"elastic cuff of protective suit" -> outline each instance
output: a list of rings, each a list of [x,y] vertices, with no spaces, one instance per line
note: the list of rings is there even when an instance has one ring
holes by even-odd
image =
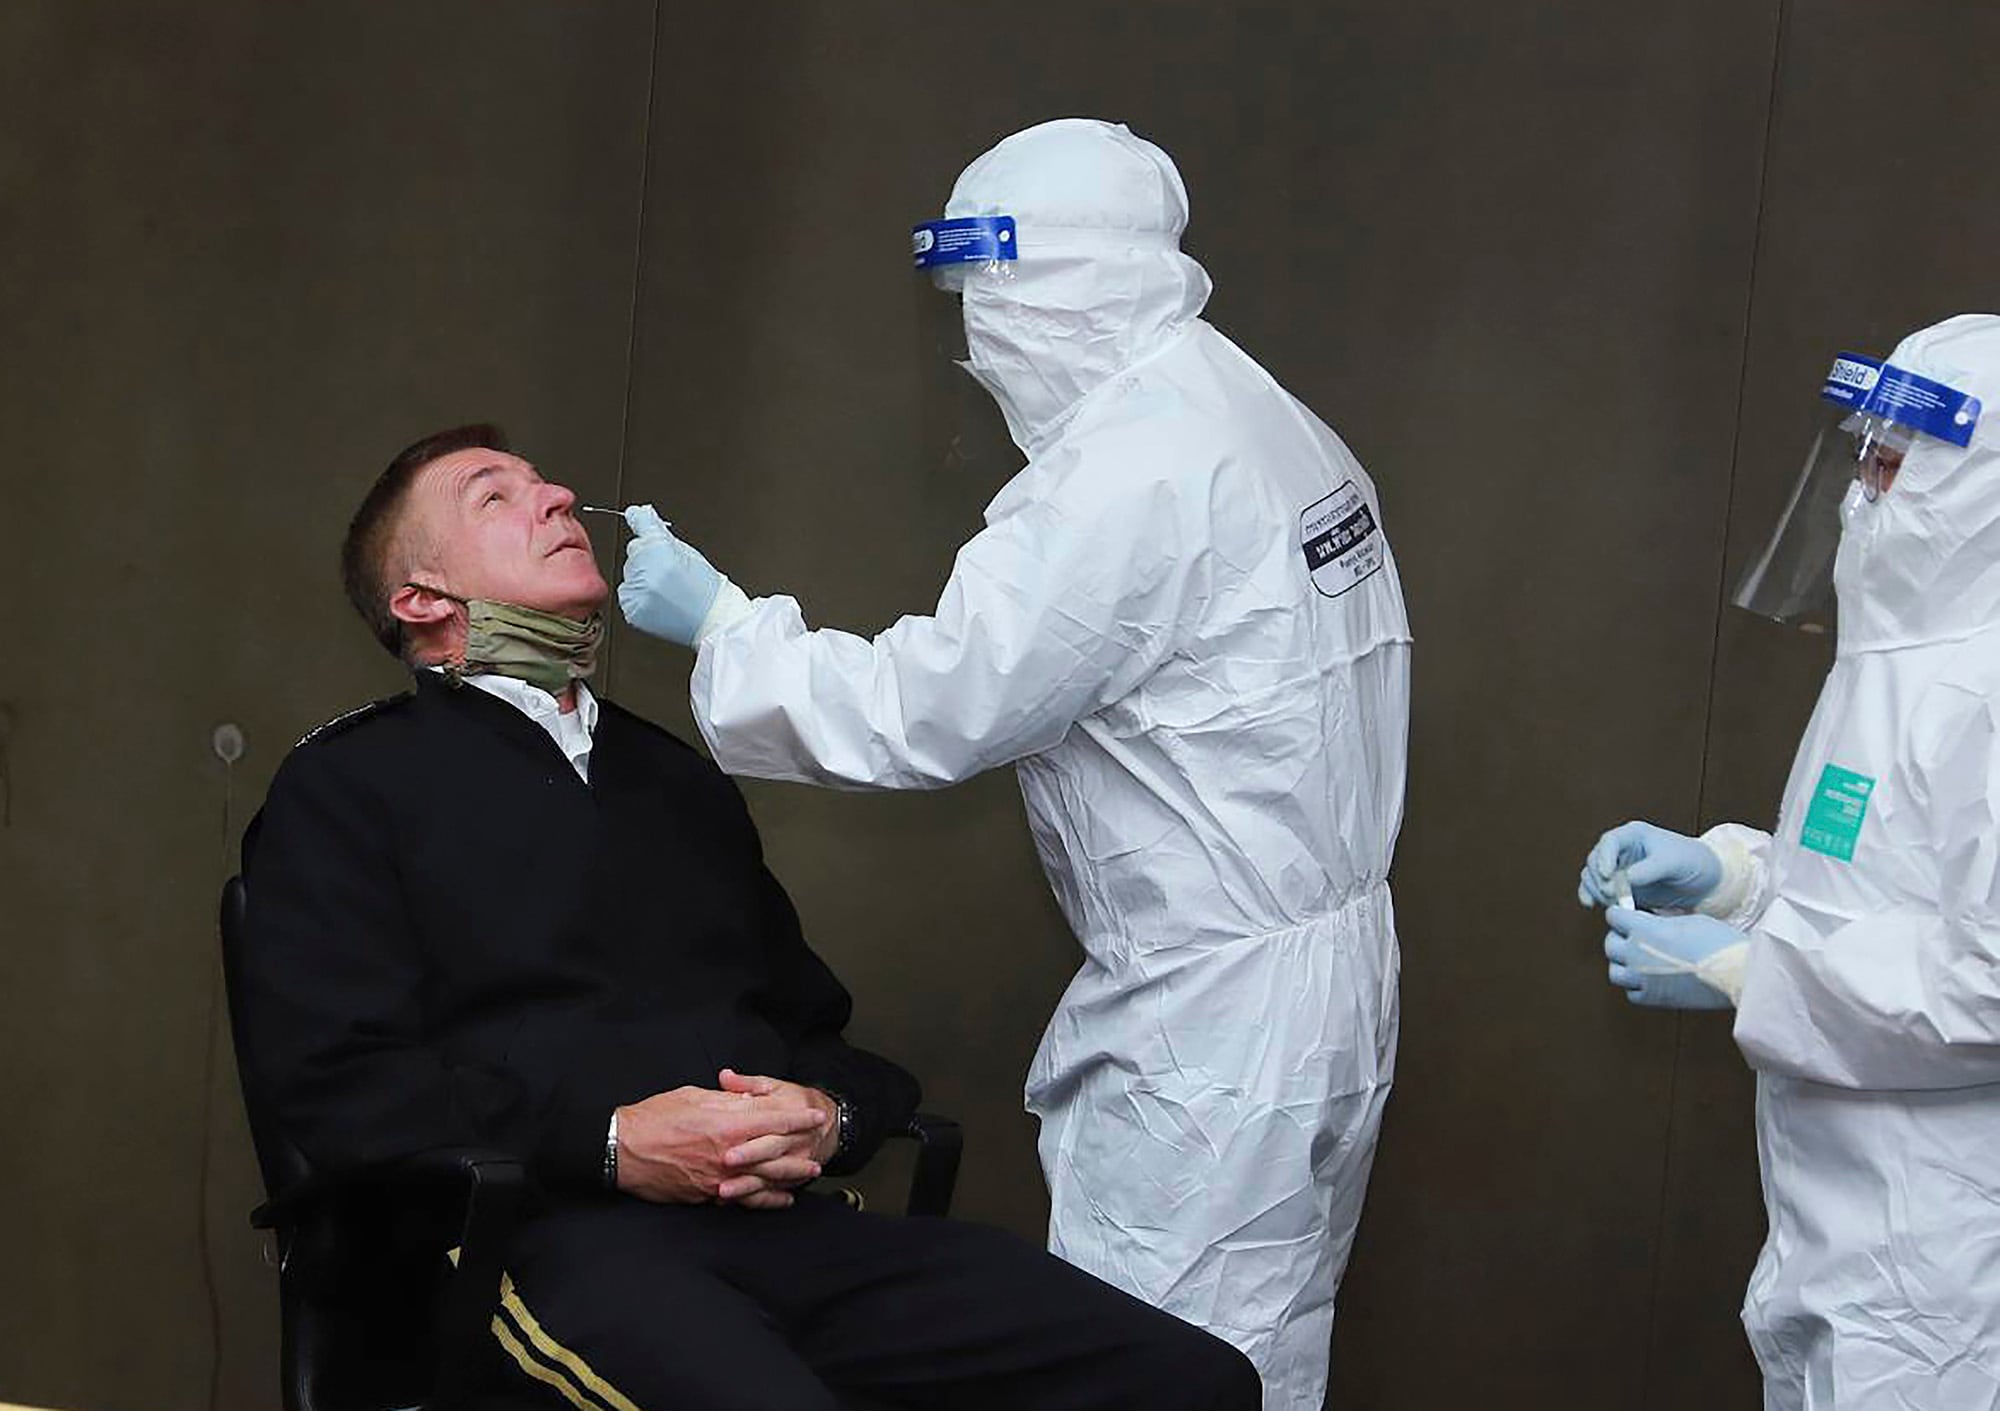
[[[1733,923],[1757,887],[1757,864],[1751,854],[1735,836],[1729,825],[1718,825],[1702,835],[1700,841],[1716,855],[1722,867],[1722,880],[1695,908],[1701,914]]]
[[[694,645],[698,648],[714,634],[725,630],[750,614],[753,601],[728,578],[724,577],[706,615],[696,632]]]
[[[1750,943],[1745,941],[1722,948],[1701,961],[1695,969],[1696,977],[1725,995],[1733,1006],[1739,1006],[1744,987]]]

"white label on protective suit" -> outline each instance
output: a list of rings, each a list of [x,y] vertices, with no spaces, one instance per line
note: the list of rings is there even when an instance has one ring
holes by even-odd
[[[1301,548],[1316,589],[1325,596],[1336,598],[1378,572],[1384,563],[1385,543],[1370,505],[1354,481],[1348,481],[1332,494],[1308,507],[1301,515]]]

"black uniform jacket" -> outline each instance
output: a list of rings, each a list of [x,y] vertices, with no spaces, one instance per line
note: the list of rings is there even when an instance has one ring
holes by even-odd
[[[481,1144],[520,1154],[550,1192],[600,1186],[606,1128],[613,1107],[686,1084],[714,1088],[720,1068],[787,1078],[843,1095],[857,1112],[857,1138],[841,1165],[856,1165],[915,1109],[918,1085],[902,1068],[843,1041],[851,998],[803,939],[794,908],[763,862],[758,836],[736,786],[711,763],[667,732],[603,700],[586,785],[544,730],[506,702],[423,671],[415,691],[320,730],[287,757],[245,842],[248,919],[239,1056],[252,1089],[316,1168],[334,1172],[440,1145]]]

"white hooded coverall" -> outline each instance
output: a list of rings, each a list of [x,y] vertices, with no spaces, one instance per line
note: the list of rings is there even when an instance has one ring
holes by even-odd
[[[1042,864],[1086,958],[1048,1025],[1026,1085],[1052,1201],[1050,1247],[1062,1257],[1233,1342],[1259,1366],[1270,1411],[1318,1411],[1324,1396],[1334,1299],[1358,1218],[1396,1051],[1398,958],[1387,877],[1404,795],[1410,632],[1374,486],[1340,439],[1200,315],[1210,282],[1178,246],[1187,194],[1167,154],[1116,125],[1067,119],[1017,133],[971,164],[944,214],[1016,216],[1020,257],[1005,277],[974,273],[964,291],[970,370],[997,398],[1028,463],[986,508],[984,530],[964,546],[933,614],[905,617],[872,639],[806,626],[792,597],[768,597],[700,646],[692,710],[719,764],[736,774],[858,788],[931,788],[1014,763]]]
[[[1904,340],[1890,362],[1981,397],[1987,411],[1967,449],[1919,436],[1891,488],[1872,504],[1852,502],[1836,561],[1838,654],[1795,759],[1775,835],[1727,824],[1707,835],[1727,866],[1716,910],[1752,937],[1734,1034],[1758,1076],[1758,1134],[1769,1231],[1742,1314],[1765,1377],[1769,1411],[1987,1411],[2000,1406],[2000,815],[2000,316],[1953,318]],[[1802,844],[1829,766],[1872,782],[1850,860]]]

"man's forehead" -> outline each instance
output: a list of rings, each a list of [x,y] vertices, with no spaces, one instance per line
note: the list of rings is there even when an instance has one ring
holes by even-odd
[[[502,484],[524,480],[536,481],[541,478],[532,464],[511,453],[476,447],[450,453],[427,464],[421,471],[415,488],[419,497],[441,507],[460,500],[490,483]]]
[[[538,479],[533,465],[515,454],[488,448],[474,447],[452,452],[433,461],[425,469],[425,477],[440,485],[455,488],[475,479],[498,475],[523,475]]]

